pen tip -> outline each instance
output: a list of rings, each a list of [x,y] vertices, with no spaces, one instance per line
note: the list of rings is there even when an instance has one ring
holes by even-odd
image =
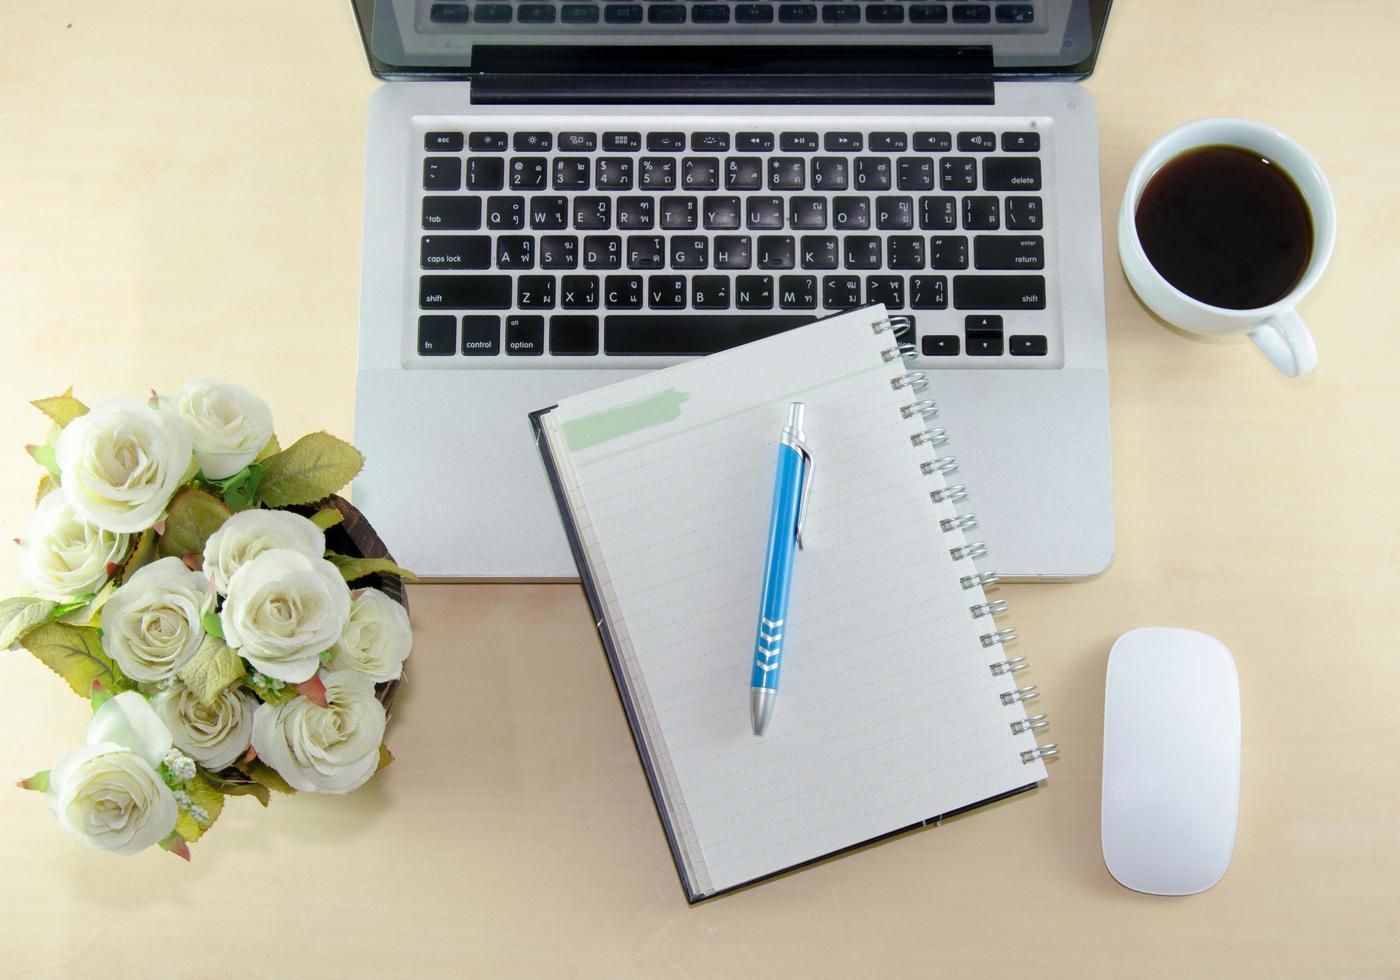
[[[769,689],[755,687],[751,689],[751,719],[754,736],[763,736],[771,718],[776,698],[776,692]]]

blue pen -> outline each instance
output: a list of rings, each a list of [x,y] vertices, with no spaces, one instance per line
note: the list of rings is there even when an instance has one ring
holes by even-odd
[[[777,467],[772,503],[751,684],[751,718],[754,735],[763,735],[771,717],[777,695],[795,549],[802,547],[801,532],[812,482],[813,460],[804,440],[803,428],[805,408],[801,402],[793,402],[779,440]]]

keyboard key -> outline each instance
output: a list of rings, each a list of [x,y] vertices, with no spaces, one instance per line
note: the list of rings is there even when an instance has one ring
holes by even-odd
[[[824,22],[832,24],[851,24],[860,22],[860,8],[853,4],[827,4],[822,7],[822,13]]]
[[[817,8],[815,4],[807,3],[800,4],[784,3],[778,7],[778,16],[779,22],[787,24],[806,24],[815,23],[817,19]]]
[[[861,282],[859,277],[846,275],[823,276],[822,285],[822,304],[825,309],[832,310],[850,309],[861,305]]]
[[[691,21],[696,24],[727,24],[730,19],[730,11],[727,4],[717,3],[696,3],[691,8]]]
[[[779,306],[783,309],[799,309],[814,310],[817,306],[817,277],[788,275],[779,277]]]
[[[671,230],[690,230],[697,228],[697,202],[694,197],[684,196],[664,196],[660,198],[661,216],[661,228]]]
[[[731,282],[729,276],[695,276],[691,282],[691,302],[693,308],[707,310],[726,310],[730,308],[730,290]]]
[[[531,131],[533,132],[517,132],[513,138],[513,149],[517,152],[546,152],[553,149],[553,136],[547,132]]]
[[[1001,149],[1005,152],[1031,152],[1040,150],[1040,136],[1038,132],[1004,132],[1001,137]]]
[[[784,205],[781,197],[749,197],[747,203],[746,227],[752,230],[771,229],[779,229],[783,227]]]
[[[430,132],[425,134],[424,142],[425,150],[429,152],[438,152],[445,153],[460,152],[464,146],[464,135],[460,132]]]
[[[506,349],[508,355],[541,355],[544,349],[544,317],[531,315],[529,316],[511,316],[506,318]]]
[[[711,196],[704,198],[702,203],[703,227],[712,230],[728,230],[741,228],[741,209],[740,198],[733,196]]]
[[[535,196],[530,199],[528,208],[529,212],[530,228],[537,230],[555,230],[567,228],[570,210],[567,197],[562,196]]]
[[[914,4],[909,7],[909,19],[911,23],[946,23],[948,19],[948,11],[946,5],[940,4]]]
[[[462,187],[462,160],[457,157],[429,157],[424,160],[423,171],[423,189],[431,191],[456,191]]]
[[[620,24],[638,24],[642,22],[643,10],[640,4],[627,4],[609,3],[604,10],[604,18],[607,23]]]
[[[960,157],[943,157],[940,163],[940,190],[975,190],[977,185],[976,158]]]
[[[638,152],[641,147],[641,137],[639,132],[623,132],[616,131],[603,133],[602,150],[612,152]],[[618,7],[611,5],[606,9],[610,12]]]
[[[494,230],[518,230],[524,228],[525,218],[525,198],[518,196],[488,196],[486,200],[486,208],[487,228]]]
[[[961,275],[953,277],[953,304],[955,308],[967,310],[1019,310],[1044,309],[1046,304],[1045,279],[1039,275],[994,276],[990,275]]]
[[[512,9],[510,5],[505,3],[478,3],[475,7],[475,15],[478,23],[509,23],[512,16]]]
[[[793,236],[757,236],[757,266],[761,269],[783,270],[796,268],[796,245]]]
[[[758,152],[771,152],[774,147],[774,137],[772,133],[760,132],[740,132],[736,137],[734,146],[737,151]]]
[[[673,236],[670,240],[670,267],[677,270],[691,270],[706,269],[708,265],[708,255],[709,239],[698,236]]]
[[[591,152],[596,151],[597,141],[596,133],[588,132],[563,132],[558,135],[558,147],[559,151],[578,152]]]
[[[1041,198],[1033,196],[1007,196],[1005,200],[1006,220],[1006,228],[1013,229],[1040,230],[1043,224]]]
[[[997,230],[1000,225],[998,197],[992,196],[979,196],[969,195],[963,198],[962,219],[963,228],[969,230]]]
[[[774,18],[772,6],[766,3],[742,3],[736,5],[734,9],[734,18],[737,23],[771,23]]]
[[[470,157],[467,163],[467,188],[473,190],[499,190],[504,187],[505,161],[498,157]]]
[[[469,22],[469,9],[466,3],[434,3],[430,9],[430,21],[434,23],[459,24]]]
[[[904,308],[904,281],[902,277],[896,276],[867,276],[866,281],[866,303],[883,303],[889,310],[900,310]]]
[[[727,190],[756,190],[762,188],[763,176],[763,161],[757,157],[731,157],[726,160],[725,171],[725,186]]]
[[[856,190],[869,191],[888,190],[891,186],[891,162],[889,157],[859,157],[855,159],[853,185]]]
[[[890,236],[887,240],[887,265],[890,269],[901,270],[920,270],[925,268],[925,239],[921,236]]]
[[[848,189],[849,175],[847,159],[843,157],[814,157],[811,166],[812,190],[833,191],[841,191]]]
[[[1049,350],[1046,336],[1026,335],[1012,335],[1009,340],[1009,351],[1014,356],[1045,356]]]
[[[671,157],[643,157],[639,162],[639,187],[651,190],[674,190],[676,186],[676,159]]]
[[[828,152],[858,152],[862,150],[864,142],[862,134],[858,132],[827,132],[823,140],[824,149]]]
[[[774,304],[774,279],[770,276],[751,275],[736,277],[734,288],[735,292],[734,297],[735,305],[738,309],[755,310],[763,310],[772,309]]]
[[[810,152],[819,150],[818,134],[814,132],[785,132],[780,135],[780,147],[783,152]]]
[[[912,197],[904,196],[883,195],[876,198],[875,206],[876,216],[876,228],[883,230],[912,230],[914,218],[914,202]]]
[[[565,4],[561,7],[560,16],[561,22],[565,24],[593,24],[599,20],[599,11],[596,5],[588,3],[580,3],[578,4]]]
[[[653,24],[671,24],[684,23],[686,19],[686,11],[683,4],[661,4],[651,3],[648,8],[648,21]]]
[[[505,132],[472,132],[468,139],[468,148],[473,152],[483,152],[502,151],[508,148],[508,138]]]
[[[549,350],[552,355],[569,356],[583,356],[596,355],[599,350],[599,324],[598,317],[589,315],[557,315],[550,318],[549,329]]]
[[[418,353],[423,356],[445,356],[455,354],[457,341],[457,317],[449,315],[430,315],[418,317]]]
[[[771,157],[768,162],[768,189],[773,190],[801,190],[805,188],[805,179],[806,161],[800,157]]]
[[[960,349],[960,338],[955,335],[926,335],[921,340],[921,351],[923,355],[932,357],[941,356],[956,356]]]
[[[905,18],[904,9],[902,5],[878,3],[865,6],[865,16],[867,23],[890,24],[903,23]]]
[[[461,336],[461,353],[470,356],[493,356],[500,354],[501,338],[501,320],[499,316],[487,315],[470,315],[462,317]]]
[[[553,161],[552,185],[554,190],[588,190],[590,185],[590,165],[587,157],[575,156],[560,156]]]
[[[578,238],[574,236],[561,236],[545,235],[540,238],[539,255],[541,269],[575,269],[578,264]]]
[[[922,196],[920,200],[920,228],[926,230],[953,229],[957,227],[957,199],[950,196]]]
[[[770,315],[766,316],[710,314],[706,315],[666,316],[618,314],[604,317],[604,352],[610,355],[663,356],[704,355],[761,339],[811,322],[811,316],[789,315]]]
[[[650,276],[647,285],[647,297],[651,309],[683,309],[687,302],[687,282],[684,276]]]
[[[565,275],[560,278],[559,292],[560,296],[560,307],[567,310],[596,309],[599,305],[599,281],[597,276]]]
[[[908,147],[908,138],[906,133],[900,132],[872,132],[870,136],[869,147],[872,151],[883,152],[904,152]]]
[[[680,132],[657,132],[648,134],[646,138],[646,147],[649,152],[662,152],[683,151],[686,147],[686,141],[685,134]]]
[[[752,238],[746,235],[722,235],[715,237],[713,242],[714,256],[713,268],[728,270],[748,270],[752,264]]]
[[[481,228],[482,204],[480,198],[467,196],[428,196],[423,199],[422,210],[422,227],[426,230],[475,230]]]
[[[948,305],[947,278],[943,276],[911,276],[909,280],[910,306],[914,309],[946,309]]]
[[[634,161],[628,157],[604,157],[597,158],[596,164],[595,185],[597,190],[632,190]]]
[[[930,267],[934,269],[966,269],[968,265],[968,245],[966,236],[934,236],[930,242]]]
[[[520,4],[517,9],[517,22],[524,24],[547,24],[554,23],[556,18],[556,11],[553,4],[539,3]]]
[[[837,237],[828,235],[819,236],[807,235],[800,238],[800,264],[803,269],[818,270],[833,270],[838,268],[840,253]]]
[[[600,270],[615,270],[621,268],[621,239],[617,236],[606,236],[591,235],[583,237],[582,250],[583,267],[587,269]]]
[[[827,199],[822,197],[793,196],[790,200],[790,208],[789,227],[798,230],[824,230],[827,226]]]
[[[705,132],[691,134],[690,149],[696,152],[727,152],[730,148],[730,138],[728,133],[722,132]]]
[[[996,146],[995,134],[990,132],[960,132],[957,136],[957,146],[959,152],[986,152],[995,150]]]
[[[654,199],[649,197],[619,197],[617,201],[616,225],[619,230],[651,230],[655,225]]]
[[[1041,190],[1041,168],[1040,159],[1033,157],[996,157],[983,159],[983,175],[984,185],[987,190]]]
[[[517,278],[517,291],[516,306],[521,309],[554,309],[556,278],[551,275],[522,275]]]
[[[574,227],[579,230],[603,230],[611,227],[611,199],[603,196],[579,196],[574,199]]]
[[[605,306],[608,310],[620,309],[642,309],[644,290],[642,277],[633,275],[605,276],[603,298]]]
[[[1003,318],[999,315],[969,315],[964,318],[964,333],[985,333],[989,332],[999,334],[1003,331]]]
[[[951,152],[952,145],[951,134],[947,132],[915,132],[914,137],[914,151],[931,152]]]
[[[870,228],[870,203],[868,198],[855,196],[836,196],[832,203],[832,225],[839,230],[864,230]]]
[[[952,19],[954,23],[990,23],[991,15],[991,7],[967,4],[957,4],[952,7]]]
[[[995,9],[997,23],[1027,24],[1034,21],[1034,7],[1026,2],[1016,4],[998,4]]]
[[[717,157],[687,157],[682,160],[681,177],[681,186],[687,190],[716,190],[719,186],[719,162]]]
[[[882,262],[882,240],[875,236],[846,236],[844,240],[844,264],[846,268],[867,270],[880,268]]]
[[[1004,339],[1000,333],[968,333],[966,340],[967,355],[972,356],[1001,356],[1004,352]]]
[[[530,269],[534,267],[536,238],[528,235],[503,235],[497,237],[495,245],[495,259],[496,267],[503,270]]]
[[[422,237],[420,247],[420,266],[425,269],[481,270],[490,268],[491,256],[491,242],[489,236],[466,236],[437,235]]]
[[[900,157],[897,162],[897,185],[900,190],[931,190],[935,184],[936,174],[933,157]]]
[[[508,309],[512,303],[512,277],[507,275],[472,276],[460,275],[425,275],[420,277],[419,307],[423,309]]]
[[[997,270],[1044,269],[1044,240],[1039,236],[983,235],[974,238],[974,267],[978,269]]]
[[[546,157],[516,157],[511,161],[509,171],[510,189],[515,190],[544,189],[548,184],[549,164]]]
[[[627,240],[627,265],[629,269],[658,270],[665,268],[666,248],[666,240],[661,236],[629,236]]]

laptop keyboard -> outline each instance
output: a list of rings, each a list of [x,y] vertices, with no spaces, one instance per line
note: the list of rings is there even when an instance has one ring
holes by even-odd
[[[894,129],[508,129],[445,125],[436,118],[414,134],[421,142],[421,226],[416,257],[416,332],[410,348],[420,366],[544,366],[634,366],[709,353],[785,330],[842,310],[878,301],[912,319],[919,358],[932,366],[1045,367],[1058,364],[1060,331],[1047,281],[1053,282],[1053,248],[1047,248],[1046,186],[1048,148],[1036,123],[958,119],[959,126]]]
[[[432,0],[428,3],[425,30],[449,31],[473,25],[488,29],[515,24],[524,27],[553,27],[561,31],[584,31],[596,25],[672,30],[679,25],[714,27],[775,24],[798,28],[838,30],[863,25],[871,27],[905,25],[911,28],[978,29],[1005,28],[1014,30],[1038,27],[1036,3],[1017,0],[942,2],[913,2],[821,0],[817,2],[702,2],[680,2],[620,0],[537,0],[466,2],[459,0]]]

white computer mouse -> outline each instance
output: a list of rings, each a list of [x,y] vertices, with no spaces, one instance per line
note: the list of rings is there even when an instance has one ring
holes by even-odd
[[[1132,630],[1117,639],[1110,653],[1106,680],[1101,818],[1102,851],[1106,866],[1115,879],[1132,890],[1159,895],[1187,895],[1204,891],[1220,881],[1231,863],[1237,828],[1241,748],[1241,721],[1238,676],[1232,655],[1217,638],[1190,629],[1153,627]]]

